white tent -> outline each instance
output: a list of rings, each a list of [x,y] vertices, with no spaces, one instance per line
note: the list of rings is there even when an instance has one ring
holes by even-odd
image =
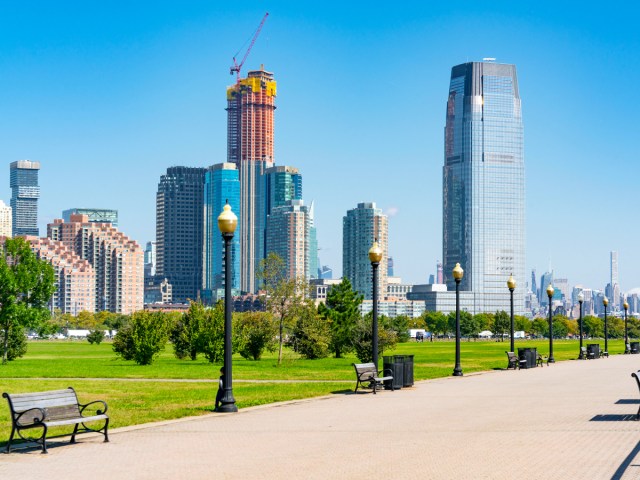
[[[493,336],[493,333],[490,331],[486,330],[479,333],[478,336],[482,338],[489,338]]]

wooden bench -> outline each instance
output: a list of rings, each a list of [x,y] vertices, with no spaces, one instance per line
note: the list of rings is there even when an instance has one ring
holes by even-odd
[[[12,430],[6,448],[6,452],[10,453],[11,443],[16,434],[23,440],[34,442],[42,445],[42,453],[47,453],[46,444],[46,437],[48,428],[67,425],[75,425],[71,438],[70,443],[75,443],[76,433],[93,432],[104,433],[104,442],[108,442],[108,432],[109,418],[106,414],[107,404],[101,400],[83,404],[79,403],[74,389],[70,387],[66,389],[33,393],[17,394],[3,393],[3,397],[8,399],[12,422]],[[37,428],[43,429],[42,435],[35,439],[24,437],[21,431]],[[98,430],[87,427],[84,423],[104,420],[104,426]],[[84,416],[85,409],[94,404],[101,404],[94,415]]]
[[[508,358],[508,365],[507,369],[512,368],[515,370],[520,368],[527,363],[526,359],[519,359],[519,357],[513,352],[504,352],[507,354]]]
[[[353,365],[355,369],[357,380],[355,391],[356,394],[359,386],[364,383],[368,383],[372,386],[374,395],[376,392],[376,388],[381,385],[385,381],[391,381],[391,389],[394,390],[393,383],[393,376],[389,375],[385,376],[378,376],[383,371],[378,371],[374,363],[353,364]]]
[[[585,346],[579,348],[581,348],[581,358],[591,359],[595,359],[595,352],[591,351],[589,352]]]

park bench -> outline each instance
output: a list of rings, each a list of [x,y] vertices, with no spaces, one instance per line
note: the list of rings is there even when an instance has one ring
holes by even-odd
[[[107,404],[100,400],[91,402],[87,404],[80,404],[74,389],[70,387],[66,389],[32,393],[16,394],[3,393],[3,397],[8,399],[12,423],[12,428],[9,440],[6,447],[6,452],[10,453],[11,443],[16,434],[23,440],[34,442],[42,445],[42,453],[47,453],[46,444],[46,437],[48,428],[67,425],[75,425],[71,438],[70,443],[75,443],[76,433],[92,432],[103,433],[105,442],[109,442],[108,433],[109,418],[106,414]],[[28,438],[22,435],[22,431],[36,428],[42,429],[42,435],[36,439]],[[85,423],[104,420],[104,426],[98,430],[87,427]],[[85,416],[84,411],[93,404],[100,404],[95,415]]]
[[[548,367],[549,364],[548,357],[544,357],[540,354],[538,352],[536,362],[537,367],[538,366],[543,367],[543,363],[546,362]]]
[[[527,362],[526,359],[519,359],[519,357],[513,352],[504,352],[507,354],[508,358],[508,365],[507,369],[512,368],[515,370],[520,368],[524,365],[525,367]]]
[[[631,376],[635,378],[637,384],[640,391],[640,379],[636,373],[632,373]],[[640,407],[636,415],[636,420],[640,420]]]
[[[589,359],[595,359],[595,352],[593,351],[588,351],[586,347],[582,346],[584,347],[580,347],[581,351],[581,355],[584,360],[584,358]]]
[[[391,385],[391,390],[394,390],[393,385],[393,375],[379,376],[380,373],[385,373],[382,371],[378,371],[374,363],[354,364],[353,365],[355,369],[357,380],[355,391],[356,394],[359,386],[364,383],[369,383],[375,395],[377,386],[381,386],[384,381],[389,381]],[[384,370],[390,372],[390,370]]]

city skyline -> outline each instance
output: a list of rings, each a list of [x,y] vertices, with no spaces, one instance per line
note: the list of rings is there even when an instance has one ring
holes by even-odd
[[[533,268],[542,273],[550,262],[553,270],[571,283],[603,290],[610,277],[609,251],[619,251],[619,279],[622,292],[640,285],[640,260],[632,253],[636,227],[629,222],[620,224],[611,213],[632,205],[638,151],[631,139],[635,133],[633,107],[613,88],[619,78],[633,75],[639,68],[635,55],[640,40],[631,22],[638,7],[623,6],[608,12],[555,9],[552,17],[541,3],[532,11],[523,6],[412,6],[412,19],[390,9],[362,12],[352,6],[313,12],[303,7],[276,3],[244,70],[248,71],[262,65],[279,75],[277,149],[278,165],[295,165],[305,176],[305,201],[314,201],[321,264],[341,273],[341,220],[345,210],[360,202],[375,202],[389,215],[389,255],[394,257],[396,274],[411,283],[425,283],[441,256],[441,166],[443,129],[442,95],[452,65],[489,56],[518,65],[520,90],[527,103],[524,115],[527,168],[527,273]],[[232,55],[255,28],[265,9],[257,3],[233,12],[189,1],[177,10],[161,2],[151,16],[146,8],[134,6],[121,21],[119,8],[105,9],[96,21],[90,11],[72,12],[65,19],[44,4],[38,16],[21,6],[9,6],[2,22],[0,63],[6,73],[0,80],[0,99],[5,107],[0,150],[5,166],[0,172],[0,199],[9,204],[8,163],[25,159],[41,162],[39,222],[40,229],[71,205],[118,209],[120,228],[142,245],[155,238],[155,190],[159,176],[171,166],[206,167],[226,159],[226,119],[223,89],[235,83],[228,73]],[[409,101],[397,102],[403,83],[421,82]],[[385,167],[391,160],[406,170]],[[72,178],[73,189],[58,188]],[[51,18],[61,18],[56,27],[48,24]]]

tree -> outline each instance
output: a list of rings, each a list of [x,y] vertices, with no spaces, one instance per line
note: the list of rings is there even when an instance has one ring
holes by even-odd
[[[424,314],[425,316],[426,328],[428,328],[432,333],[445,335],[449,331],[448,317],[443,312],[435,311],[428,311]]]
[[[205,309],[205,316],[202,327],[201,337],[199,341],[199,347],[207,360],[212,363],[219,363],[223,361],[224,355],[224,329],[225,325],[224,312],[224,302],[220,299],[213,308]]]
[[[330,322],[331,338],[330,350],[334,353],[336,358],[341,358],[342,354],[348,352],[352,347],[353,331],[360,316],[358,307],[362,302],[363,297],[352,289],[350,281],[345,276],[340,283],[333,286],[327,294],[326,303],[318,305],[318,313]]]
[[[352,343],[357,357],[363,363],[369,363],[373,361],[373,344],[372,339],[373,327],[373,315],[371,311],[367,315],[359,318],[353,331]],[[388,319],[382,314],[379,319],[378,332],[378,344],[379,354],[382,355],[385,350],[392,349],[396,346],[398,339],[395,331],[384,327],[388,323]]]
[[[157,356],[164,350],[168,337],[169,331],[168,318],[163,312],[156,312],[152,313],[145,311],[138,311],[133,314],[129,324],[119,330],[114,339],[113,346],[114,351],[125,360],[133,360],[140,365],[150,365]]]
[[[170,334],[170,339],[173,345],[175,356],[179,359],[183,359],[188,357],[192,360],[196,360],[198,352],[202,351],[201,345],[202,343],[202,330],[207,316],[205,306],[200,302],[191,302],[188,311],[178,320],[174,324]]]
[[[510,331],[510,316],[504,311],[497,311],[494,317],[493,330],[494,335],[499,335],[503,342],[504,340],[504,334]],[[515,324],[515,318],[514,321]]]
[[[476,336],[479,332],[478,325],[473,316],[469,312],[465,311],[460,311],[460,325],[461,337],[468,337],[469,342],[472,336]],[[456,332],[456,311],[451,311],[448,316],[448,325],[449,331]]]
[[[532,335],[539,336],[548,336],[548,322],[545,318],[541,317],[536,317],[531,323],[530,331]]]
[[[381,321],[385,322],[384,326],[386,329],[394,331],[399,342],[404,343],[409,341],[410,335],[408,330],[409,328],[409,323],[410,319],[405,315],[399,315],[392,318],[391,317],[381,316]]]
[[[531,324],[532,322],[527,317],[520,315],[514,315],[514,322],[515,326],[514,327],[516,331],[523,331],[529,333],[531,333]]]
[[[331,332],[329,323],[313,309],[304,310],[298,317],[293,332],[294,350],[307,359],[316,359],[328,357],[329,352],[329,348],[331,341]]]
[[[603,319],[594,316],[588,315],[583,317],[583,334],[588,337],[604,337],[604,324]]]
[[[245,359],[259,360],[265,349],[269,351],[275,351],[276,343],[276,328],[271,315],[265,312],[245,312],[234,315],[233,322],[234,337],[233,335],[234,349]]]
[[[90,331],[90,332],[87,336],[87,341],[91,344],[100,344],[104,339],[104,335],[105,337],[104,331],[101,329],[97,329]]]
[[[87,311],[81,311],[76,315],[75,322],[75,326],[80,329],[87,329],[91,330],[96,328],[99,325],[98,320],[95,315],[91,312]]]
[[[292,328],[298,311],[308,300],[309,285],[304,277],[292,278],[287,277],[284,259],[271,251],[261,263],[259,276],[262,280],[266,294],[265,305],[267,311],[271,313],[278,323],[278,366],[282,360],[282,352],[285,334],[284,330]]]
[[[47,307],[49,301],[55,290],[55,276],[53,267],[44,260],[38,259],[31,249],[29,243],[24,239],[20,237],[6,240],[0,248],[0,329],[2,333],[2,363],[6,364],[8,360],[21,356],[26,352],[20,349],[9,351],[10,345],[16,345],[12,340],[18,334],[23,335],[25,327],[34,328],[50,317],[50,313]]]
[[[494,320],[495,322],[494,314],[486,312],[482,312],[475,315],[474,317],[480,331],[489,330],[496,334],[496,330],[494,328]]]

